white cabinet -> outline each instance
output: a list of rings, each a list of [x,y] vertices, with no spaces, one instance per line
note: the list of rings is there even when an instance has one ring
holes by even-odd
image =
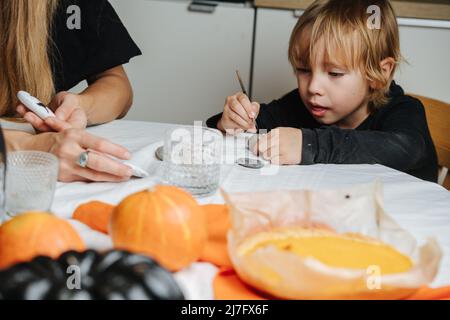
[[[402,63],[394,78],[406,91],[450,102],[450,63],[449,59],[450,47],[450,31],[449,22],[440,22],[416,19],[399,19],[401,51],[409,63]],[[256,41],[255,49],[253,81],[253,99],[262,102],[268,102],[279,97],[298,86],[288,59],[288,45],[290,34],[297,20],[292,10],[265,9],[257,9],[257,16]],[[426,25],[433,25],[436,27],[430,27]],[[416,24],[421,26],[410,26]]]
[[[196,120],[203,120],[222,110],[225,97],[240,90],[235,74],[235,68],[239,69],[246,85],[249,90],[252,53],[253,25],[256,13],[255,45],[253,59],[252,98],[259,102],[269,102],[296,88],[297,84],[293,70],[288,61],[288,46],[290,35],[301,11],[274,9],[259,8],[255,10],[248,4],[219,4],[212,14],[188,11],[190,0],[110,0],[130,33],[143,52],[142,56],[135,58],[125,66],[134,89],[134,103],[126,119],[189,124]],[[450,102],[450,63],[448,59],[450,50],[450,22],[410,19],[399,19],[401,48],[409,64],[403,62],[394,79],[407,91]],[[436,26],[431,28],[427,24]]]
[[[448,28],[440,28],[420,26],[405,26],[400,20],[400,34],[401,50],[407,62],[401,64],[395,78],[405,91],[441,100],[450,103],[450,21]]]
[[[245,84],[249,87],[254,11],[250,6],[219,4],[211,14],[188,11],[189,1],[125,0],[111,0],[112,4],[135,41],[143,52],[142,56],[135,58],[125,67],[134,89],[134,103],[126,119],[191,124],[196,120],[205,120],[210,116],[221,111],[226,97],[241,89],[235,77],[235,68],[239,69]]]
[[[291,32],[296,23],[298,18],[294,15],[294,11],[290,10],[268,9],[257,9],[255,46],[252,99],[259,102],[269,102],[274,99],[278,98],[297,87],[296,77],[292,68],[288,60],[288,45]]]

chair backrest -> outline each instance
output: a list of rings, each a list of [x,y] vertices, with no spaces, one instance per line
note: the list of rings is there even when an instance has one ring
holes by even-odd
[[[450,168],[450,104],[434,99],[413,94],[410,95],[420,100],[425,108],[428,126],[437,151],[439,166],[446,168]]]

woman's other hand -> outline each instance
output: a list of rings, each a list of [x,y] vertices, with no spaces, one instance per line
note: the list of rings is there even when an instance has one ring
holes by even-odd
[[[30,111],[24,106],[21,103],[16,109],[19,114],[37,130],[41,132],[57,132],[72,128],[77,129],[84,129],[87,125],[87,116],[83,108],[81,107],[79,95],[66,92],[60,92],[54,97],[49,106],[55,113],[56,119],[50,117],[44,120],[40,119],[37,115]]]

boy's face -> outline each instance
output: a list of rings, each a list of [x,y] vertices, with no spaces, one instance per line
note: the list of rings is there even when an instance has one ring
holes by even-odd
[[[324,46],[318,44],[318,55],[315,60],[315,65],[311,66],[300,65],[297,69],[297,77],[299,92],[302,100],[308,110],[318,122],[328,125],[334,124],[343,128],[355,128],[368,116],[368,106],[366,98],[368,94],[368,83],[363,77],[359,70],[348,70],[343,66],[325,57],[325,53]]]

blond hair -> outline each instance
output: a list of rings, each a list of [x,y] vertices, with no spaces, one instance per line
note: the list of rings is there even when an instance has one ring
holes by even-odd
[[[54,13],[57,6],[58,0],[0,0],[0,111],[0,115],[13,115],[17,102],[16,93],[20,90],[26,90],[45,103],[49,102],[54,92],[54,85],[49,54],[51,27]]]
[[[388,0],[317,0],[307,8],[296,24],[291,35],[289,47],[289,61],[295,69],[300,65],[315,65],[318,54],[318,44],[321,40],[324,45],[326,58],[336,60],[350,70],[359,69],[364,76],[375,84],[374,88],[370,88],[368,97],[369,107],[372,111],[388,103],[388,96],[389,88],[393,78],[396,66],[402,59],[399,42],[399,32],[395,14]],[[368,21],[371,14],[367,12],[369,7],[375,5],[380,9],[380,28],[369,28]],[[387,57],[394,58],[395,64],[390,76],[386,78],[380,66],[380,62]]]

